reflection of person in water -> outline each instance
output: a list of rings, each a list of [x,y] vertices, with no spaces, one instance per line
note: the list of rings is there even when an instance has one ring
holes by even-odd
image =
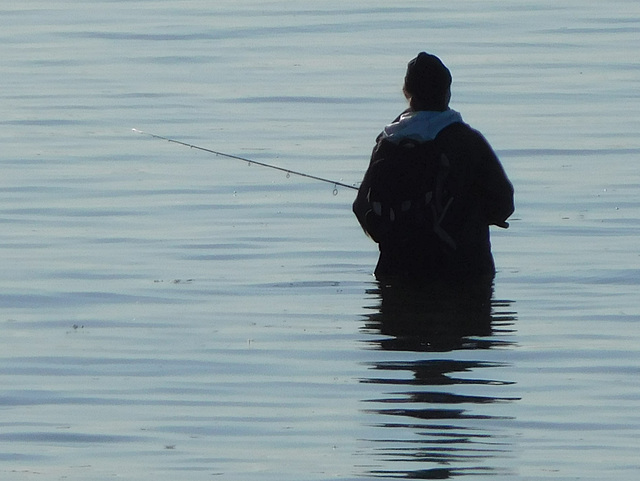
[[[492,331],[492,311],[491,300],[493,292],[492,277],[454,282],[435,282],[424,285],[388,285],[380,282],[377,292],[380,297],[379,311],[370,316],[367,328],[376,330],[389,338],[381,342],[382,348],[396,350],[450,350],[458,348],[467,336],[489,336]]]
[[[490,244],[489,225],[508,227],[506,220],[514,212],[513,188],[492,148],[480,133],[464,123],[460,114],[449,108],[451,73],[436,56],[422,52],[408,64],[403,90],[410,106],[378,136],[368,169],[353,205],[353,210],[363,228],[379,245],[380,255],[375,273],[378,279],[428,279],[447,277],[456,279],[467,275],[492,275],[495,269]],[[429,174],[425,175],[414,166],[422,161]],[[406,225],[409,218],[411,225],[399,234],[398,224]],[[417,162],[410,160],[415,156],[421,160]]]
[[[375,418],[372,424],[384,429],[371,439],[375,442],[374,462],[368,475],[408,479],[447,479],[460,475],[492,475],[506,472],[501,466],[511,455],[511,441],[499,434],[502,423],[508,422],[503,411],[490,406],[517,401],[511,382],[502,377],[508,364],[483,359],[492,359],[487,350],[497,347],[508,348],[512,343],[500,336],[510,331],[515,318],[510,301],[492,301],[493,285],[490,277],[483,280],[429,283],[421,286],[378,283],[378,288],[369,292],[380,297],[375,311],[368,315],[363,331],[371,335],[368,345],[387,351],[369,364],[371,373],[360,382],[381,386],[379,396],[365,399],[364,411]],[[472,354],[455,354],[460,350],[478,350]]]

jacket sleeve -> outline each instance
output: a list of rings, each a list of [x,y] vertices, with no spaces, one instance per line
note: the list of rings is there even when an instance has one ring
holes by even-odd
[[[376,144],[373,150],[370,158],[369,167],[366,172],[360,186],[355,200],[352,206],[353,211],[366,234],[371,237],[367,229],[365,217],[370,208],[368,200],[368,196],[371,183],[370,182],[370,168],[372,164],[382,156],[382,154],[379,149],[383,133],[381,132],[376,139]],[[394,119],[392,123],[399,121],[402,115],[411,109],[406,109]]]
[[[506,221],[514,211],[514,189],[494,151],[484,137],[478,133],[479,139],[478,151],[481,155],[482,161],[478,174],[478,181],[477,185],[480,192],[479,198],[482,199],[482,209],[486,220],[489,225],[495,225],[506,229],[509,225]]]
[[[370,208],[368,200],[369,191],[371,183],[370,180],[370,168],[368,168],[361,183],[355,200],[352,207],[353,211],[366,234],[369,235],[365,219],[366,215]],[[369,167],[377,160],[378,146],[377,142],[370,157]]]

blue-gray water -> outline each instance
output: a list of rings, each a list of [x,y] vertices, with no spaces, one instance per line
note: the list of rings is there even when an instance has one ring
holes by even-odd
[[[640,4],[635,0],[602,2],[564,1],[367,2],[366,7],[331,1],[23,1],[0,6],[0,230],[0,478],[10,480],[305,480],[397,478],[428,479],[496,477],[518,480],[636,480],[640,474],[639,354],[640,114]],[[388,320],[415,318],[402,295],[380,293],[370,274],[376,261],[375,245],[363,235],[350,211],[353,191],[280,173],[135,134],[133,128],[352,184],[360,180],[375,136],[405,106],[400,90],[406,62],[422,49],[439,54],[454,74],[452,106],[489,138],[515,185],[517,205],[509,230],[492,233],[497,269],[491,312],[476,311],[473,300],[447,300],[430,310],[438,335]],[[461,310],[483,318],[474,329],[457,328]]]

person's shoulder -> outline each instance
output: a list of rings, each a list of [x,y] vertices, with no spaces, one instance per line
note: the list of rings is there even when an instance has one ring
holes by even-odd
[[[482,137],[482,134],[476,129],[471,126],[467,123],[463,121],[458,121],[449,125],[442,129],[441,134],[448,135],[456,134],[459,135],[464,135],[474,137]]]
[[[469,159],[475,159],[478,161],[493,161],[497,158],[492,147],[483,134],[478,130],[466,123],[462,122],[453,124],[442,130],[438,137],[438,143],[443,150],[454,156],[457,155]]]
[[[439,135],[443,140],[447,139],[470,144],[481,144],[488,145],[488,142],[483,134],[478,130],[465,122],[456,122],[444,128]]]

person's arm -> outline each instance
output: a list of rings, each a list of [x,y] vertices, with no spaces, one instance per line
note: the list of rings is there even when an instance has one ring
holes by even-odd
[[[365,174],[352,207],[353,211],[365,233],[370,236],[367,230],[365,217],[370,208],[368,197],[370,186],[370,170],[368,168]],[[378,144],[377,142],[370,157],[369,168],[378,158]]]
[[[478,147],[482,156],[482,162],[478,184],[481,190],[481,199],[483,199],[483,212],[488,224],[506,228],[510,225],[506,221],[514,211],[514,189],[494,151],[485,139],[480,135],[480,144]]]

